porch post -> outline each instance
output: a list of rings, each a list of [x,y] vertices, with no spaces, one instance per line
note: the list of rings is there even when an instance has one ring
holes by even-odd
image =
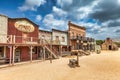
[[[4,46],[4,56],[6,59],[6,46]]]
[[[31,45],[30,47],[30,62],[32,62],[32,51],[33,47]]]
[[[52,54],[50,52],[50,63],[52,63]],[[50,47],[52,51],[52,42],[51,40]]]
[[[12,60],[12,46],[8,47],[10,48],[10,56],[9,63],[11,66]]]
[[[43,60],[45,60],[45,45],[43,48]]]
[[[37,45],[37,59],[39,59],[39,47]]]
[[[15,46],[13,46],[13,54],[12,59],[13,57],[12,61],[12,65],[14,65],[15,57]]]
[[[60,56],[62,56],[62,45],[60,45]]]

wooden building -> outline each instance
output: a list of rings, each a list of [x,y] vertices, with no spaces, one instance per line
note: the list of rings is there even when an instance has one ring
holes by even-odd
[[[113,39],[107,38],[106,39],[102,45],[102,50],[118,50],[118,48],[116,44],[111,40]]]
[[[90,50],[94,50],[95,44],[95,40],[92,38],[86,37],[86,28],[84,26],[80,26],[73,23],[69,21],[68,24],[68,31],[69,35],[68,33],[69,37],[69,45],[72,51],[73,50],[77,49]]]
[[[63,52],[67,51],[68,49],[67,50],[68,46],[68,32],[54,29],[52,29],[52,45],[55,50],[57,50],[59,56],[60,55],[61,56]]]

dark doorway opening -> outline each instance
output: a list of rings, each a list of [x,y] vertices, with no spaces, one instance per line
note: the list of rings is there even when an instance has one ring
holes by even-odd
[[[109,46],[109,50],[112,50],[112,46],[110,44]]]

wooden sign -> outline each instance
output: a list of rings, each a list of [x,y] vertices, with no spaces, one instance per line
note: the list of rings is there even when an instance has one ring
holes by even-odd
[[[16,26],[14,27],[18,29],[17,30],[24,32],[25,32],[29,33],[34,31],[34,26],[29,22],[25,20],[20,21],[22,20],[18,21],[16,21],[14,25]]]

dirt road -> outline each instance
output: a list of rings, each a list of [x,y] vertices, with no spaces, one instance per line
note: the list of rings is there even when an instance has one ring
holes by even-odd
[[[100,54],[92,54],[88,56],[84,56],[80,57],[80,62],[79,60],[80,66],[81,67],[71,68],[68,66],[69,58],[62,58],[54,60],[52,64],[48,61],[34,63],[28,64],[17,66],[11,67],[0,69],[0,80],[120,80],[120,50],[118,51],[102,51],[102,53]]]

